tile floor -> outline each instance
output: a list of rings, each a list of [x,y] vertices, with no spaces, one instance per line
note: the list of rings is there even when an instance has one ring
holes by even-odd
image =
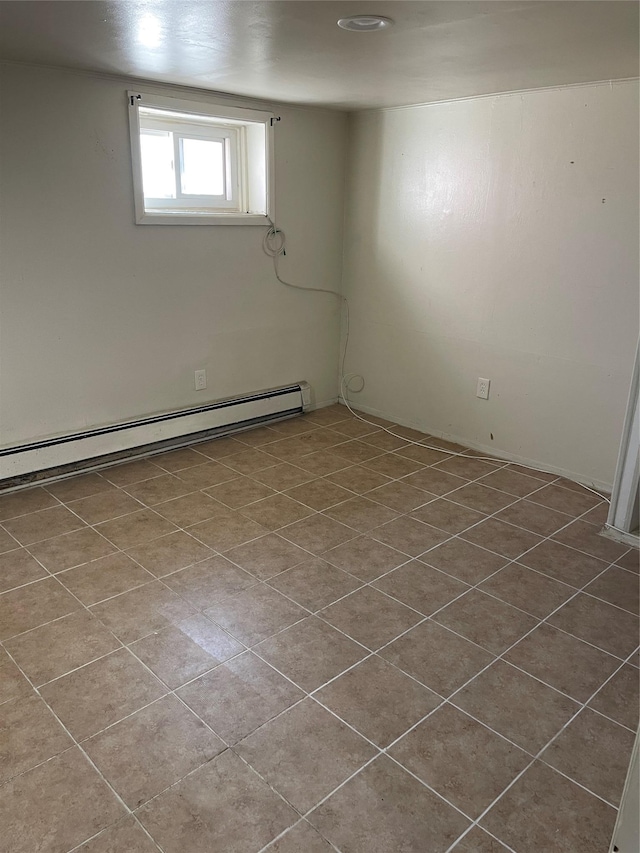
[[[607,508],[596,496],[555,476],[418,447],[354,419],[344,407],[334,406],[301,418],[0,497],[0,826],[8,853],[260,853],[499,853],[606,853],[638,719],[638,553],[597,536]],[[403,436],[420,440],[426,436],[398,427]]]

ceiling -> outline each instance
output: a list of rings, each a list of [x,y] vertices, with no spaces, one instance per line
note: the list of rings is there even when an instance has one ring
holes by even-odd
[[[423,103],[507,91],[639,76],[638,3],[627,0],[537,0],[533,2],[443,0],[418,2],[399,0],[258,0],[73,0],[0,0],[0,59],[92,70],[279,101],[353,109]],[[395,27],[377,32],[353,33],[337,28],[337,18],[354,14],[380,14],[394,19]]]

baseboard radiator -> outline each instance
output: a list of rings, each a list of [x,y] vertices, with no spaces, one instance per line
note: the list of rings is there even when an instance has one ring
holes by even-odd
[[[97,467],[109,461],[151,453],[169,446],[177,446],[239,431],[298,415],[311,407],[311,388],[305,381],[296,384],[210,402],[204,405],[163,413],[34,442],[0,449],[0,487],[5,488],[68,473],[85,468]]]

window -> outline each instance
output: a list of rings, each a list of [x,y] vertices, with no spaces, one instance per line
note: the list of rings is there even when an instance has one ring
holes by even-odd
[[[133,92],[128,92],[136,214],[138,224],[266,224],[273,215],[270,193],[272,113],[201,103]]]

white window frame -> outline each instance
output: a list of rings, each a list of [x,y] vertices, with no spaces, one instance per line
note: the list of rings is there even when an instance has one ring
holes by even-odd
[[[274,219],[273,190],[273,121],[276,117],[272,112],[142,93],[138,91],[128,91],[128,99],[136,224],[185,225],[267,225]],[[142,178],[141,127],[150,129],[169,130],[174,134],[175,162],[179,163],[181,138],[225,139],[226,156],[225,196],[191,196],[181,192],[179,172],[176,176],[176,199],[145,199]]]

